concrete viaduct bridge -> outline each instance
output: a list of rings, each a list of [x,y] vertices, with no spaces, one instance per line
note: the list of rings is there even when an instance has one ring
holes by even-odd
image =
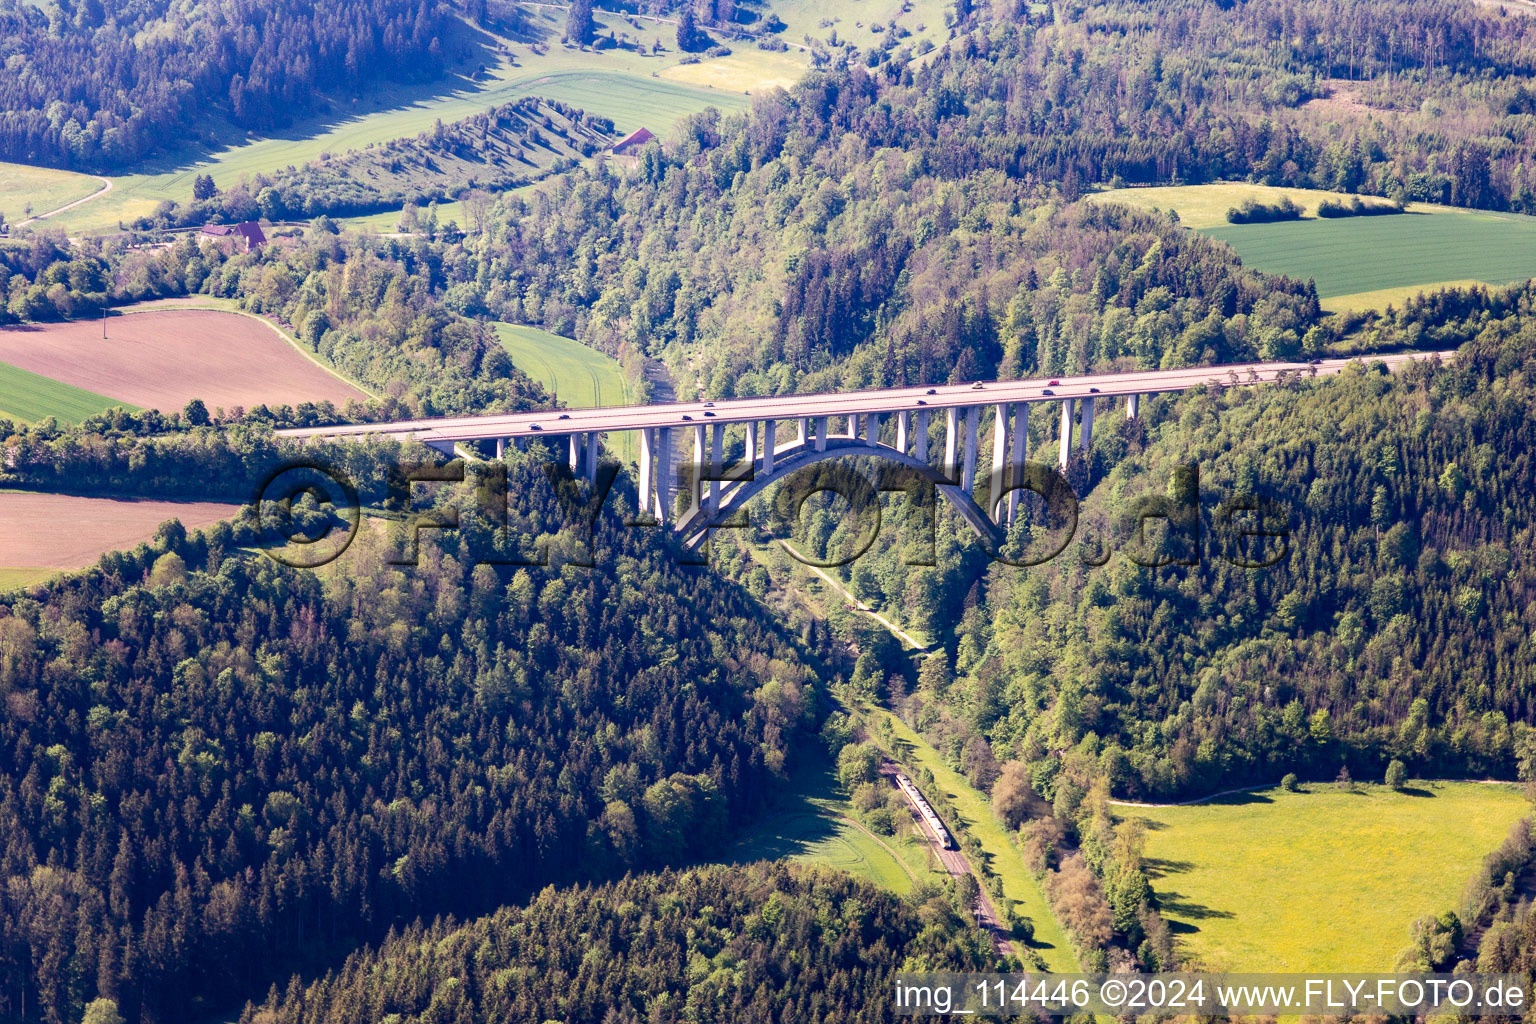
[[[1123,401],[1126,417],[1137,417],[1142,396],[1181,391],[1203,385],[1239,386],[1338,374],[1356,360],[1336,359],[1310,363],[1270,362],[1040,379],[573,410],[562,410],[280,430],[278,435],[298,439],[380,436],[417,441],[451,456],[458,442],[494,441],[500,459],[509,440],[517,446],[535,437],[565,445],[571,469],[595,480],[602,433],[633,432],[639,435],[638,506],[692,542],[726,521],[755,496],[792,473],[823,460],[849,455],[876,456],[908,467],[935,484],[977,534],[996,543],[1015,514],[1024,471],[1031,407],[1053,403],[1060,424],[1055,444],[1057,466],[1065,470],[1076,440],[1081,450],[1090,447],[1096,412]],[[993,419],[989,483],[987,508],[974,499],[982,416]],[[687,510],[674,516],[678,481],[673,446],[680,431],[682,445],[693,442],[684,484],[690,490]],[[724,466],[726,427],[744,427],[744,457],[735,467]],[[1377,356],[1390,370],[1417,359],[1450,360],[1452,352]],[[935,421],[942,422],[942,450],[930,451]]]

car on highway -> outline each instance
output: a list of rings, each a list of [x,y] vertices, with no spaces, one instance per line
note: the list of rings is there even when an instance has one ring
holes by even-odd
[[[1052,379],[1048,381],[1048,385],[1053,386],[1059,386],[1061,382],[1059,379]]]
[[[924,394],[931,395],[936,395],[937,393],[935,388],[929,388]]]
[[[1044,388],[1046,389],[1042,389],[1042,395],[1050,396],[1054,395],[1054,391],[1049,388]]]

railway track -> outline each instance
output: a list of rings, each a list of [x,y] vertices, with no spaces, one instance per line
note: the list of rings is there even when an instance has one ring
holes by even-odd
[[[999,917],[977,873],[959,850],[946,848],[937,832],[928,826],[922,809],[905,787],[899,785],[897,776],[904,774],[894,762],[884,760],[879,770],[882,777],[902,794],[919,827],[918,832],[930,846],[946,872],[956,878],[966,874],[976,878],[978,895],[972,910],[978,924],[988,935],[999,954],[1017,955],[1011,935]]]

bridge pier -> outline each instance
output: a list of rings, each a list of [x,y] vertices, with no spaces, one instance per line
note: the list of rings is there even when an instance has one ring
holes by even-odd
[[[908,415],[906,411],[899,411],[894,413],[896,425],[896,450],[904,454],[907,452],[909,446],[908,427]]]
[[[720,500],[721,482],[719,478],[722,474],[723,458],[724,427],[717,423],[711,426],[710,451],[710,458],[708,470],[709,481],[708,496],[710,513],[718,512]]]
[[[1091,450],[1095,400],[1091,395],[1082,401],[1080,441],[1080,446],[1085,454]]]
[[[1005,480],[1008,433],[1009,407],[1005,404],[1000,403],[993,405],[993,444],[991,472],[989,479],[988,512],[995,521],[1001,518],[1000,508]]]
[[[829,417],[818,417],[815,421],[815,435],[814,446],[816,451],[825,451],[827,447],[829,423]]]
[[[767,419],[763,428],[760,462],[760,470],[765,476],[772,473],[774,465],[776,438],[776,421]]]
[[[656,490],[654,477],[655,469],[656,430],[648,428],[639,430],[640,440],[639,452],[637,508],[641,516],[651,512],[654,503],[653,498]]]
[[[495,439],[495,458],[498,462],[504,460],[506,448],[506,439],[499,437]]]
[[[703,498],[703,472],[706,459],[706,441],[705,426],[697,425],[693,428],[694,438],[693,460],[691,465],[690,498],[689,507],[691,512],[696,512],[701,509]]]
[[[1021,402],[1013,405],[1014,415],[1011,464],[1012,468],[1010,486],[1015,487],[1022,485],[1024,465],[1027,458],[1029,404]],[[1007,494],[1007,524],[1011,525],[1016,517],[1020,492],[1013,490]]]
[[[965,409],[965,426],[963,464],[961,487],[965,492],[970,493],[974,487],[978,440],[978,426],[980,407],[973,406]]]
[[[946,414],[946,429],[945,452],[943,466],[943,473],[946,479],[952,482],[958,482],[959,460],[958,456],[959,434],[959,409],[952,407],[945,410]]]
[[[1137,419],[1139,412],[1139,401],[1140,395],[1136,394],[1127,395],[1125,419]]]
[[[1061,407],[1060,432],[1060,443],[1058,461],[1059,468],[1064,471],[1067,467],[1070,454],[1073,423],[1073,400],[1068,398],[1062,400]]]
[[[599,459],[599,449],[600,433],[596,431],[589,431],[586,436],[586,446],[585,473],[588,483],[595,483]]]
[[[672,432],[670,428],[662,427],[656,431],[656,464],[653,468],[654,498],[656,509],[655,514],[659,522],[666,524],[673,510],[675,479],[673,471],[671,440]]]
[[[877,412],[868,415],[866,425],[867,430],[866,439],[868,445],[873,446],[878,445],[879,441],[881,414]]]
[[[914,456],[918,461],[926,463],[929,457],[929,448],[930,410],[926,409],[918,409],[915,415],[915,447]]]

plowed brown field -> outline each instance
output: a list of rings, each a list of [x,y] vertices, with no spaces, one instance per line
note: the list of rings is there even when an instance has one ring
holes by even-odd
[[[0,493],[0,567],[69,569],[90,566],[106,551],[130,548],[153,537],[160,523],[178,518],[189,531],[238,515],[241,506],[221,503],[132,500],[34,493]]]
[[[0,328],[0,361],[134,405],[168,412],[181,409],[191,398],[201,399],[209,410],[330,400],[339,406],[363,393],[310,360],[263,322],[239,314],[204,310],[163,310],[113,317],[106,321],[108,340],[102,340],[102,323],[94,320]]]

